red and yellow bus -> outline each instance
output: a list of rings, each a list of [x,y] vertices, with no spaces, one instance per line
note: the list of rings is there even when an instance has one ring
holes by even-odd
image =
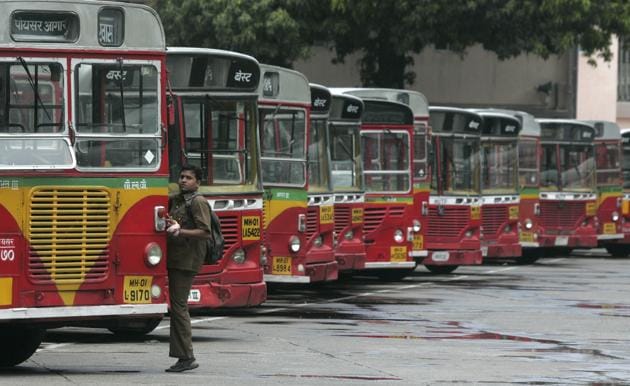
[[[335,240],[334,249],[339,271],[358,271],[365,268],[366,258],[366,251],[363,239],[364,212],[365,194],[363,182],[363,171],[361,157],[361,139],[360,135],[361,119],[364,108],[362,100],[354,96],[333,91],[328,125],[329,145],[331,160],[331,179],[334,196],[334,222]]]
[[[430,139],[429,120],[429,107],[427,98],[420,92],[412,90],[377,88],[359,88],[345,90],[346,93],[363,98],[381,99],[405,104],[411,108],[413,115],[413,125],[414,129],[412,138],[413,146],[412,164],[413,208],[413,217],[406,230],[406,235],[408,242],[408,255],[415,259],[417,263],[423,263],[428,254],[427,245],[431,243],[427,238],[426,230],[428,223],[428,210],[430,187],[430,177],[427,171],[428,159],[428,143]]]
[[[169,137],[170,177],[172,190],[178,191],[177,182],[181,165],[185,163],[199,165],[203,172],[203,179],[199,191],[219,218],[225,242],[222,259],[215,262],[209,261],[204,264],[194,280],[188,301],[190,308],[245,307],[259,305],[266,300],[266,286],[260,261],[262,212],[263,203],[257,130],[257,90],[260,77],[260,68],[257,60],[250,56],[228,51],[197,48],[169,48],[167,50],[167,65],[173,116],[169,123]]]
[[[622,230],[624,237],[615,243],[612,243],[606,246],[607,251],[612,255],[616,257],[627,257],[630,253],[630,129],[625,128],[621,130],[622,167],[622,183],[623,193],[621,213],[622,219]]]
[[[335,262],[338,270],[338,265],[335,258],[333,246],[334,240],[334,197],[331,185],[330,159],[328,145],[329,141],[328,134],[328,124],[331,102],[331,93],[325,86],[310,83],[311,103],[310,125],[308,139],[308,191],[306,260],[310,262],[325,263]],[[331,270],[330,279],[335,275]]]
[[[431,192],[428,210],[429,219],[427,233],[427,246],[430,252],[425,265],[431,272],[442,274],[452,272],[460,265],[476,265],[482,263],[481,240],[481,225],[482,211],[480,193],[480,142],[482,118],[474,112],[462,109],[446,107],[430,107],[431,148]]]
[[[409,254],[411,240],[408,239],[407,229],[411,226],[416,215],[414,209],[412,179],[413,131],[413,113],[407,105],[401,103],[378,99],[362,98],[364,105],[361,127],[363,170],[366,191],[364,209],[364,237],[366,248],[366,259],[365,268],[369,273],[388,280],[395,280],[403,278],[415,270],[417,263]]]
[[[621,216],[623,192],[621,159],[622,155],[621,142],[621,130],[616,123],[608,121],[588,121],[595,127],[595,136],[594,140],[595,152],[596,182],[598,198],[597,213],[597,233],[598,245],[614,252],[618,247],[618,242],[624,238],[622,216]]]
[[[168,168],[163,134],[166,120],[164,32],[158,15],[146,6],[114,2],[84,1],[2,1],[0,48],[0,337],[2,343],[0,366],[15,365],[29,358],[39,345],[42,329],[77,324],[106,327],[114,331],[148,332],[154,328],[167,310],[164,218],[167,202]]]
[[[519,231],[518,227],[520,198],[518,191],[518,136],[521,129],[521,122],[515,116],[494,110],[475,110],[482,117],[481,134],[481,183],[482,217],[481,249],[484,260],[511,259],[515,260],[521,256],[521,245],[519,241]]]
[[[594,145],[595,130],[592,125],[574,120],[550,119],[538,119],[541,129],[540,188],[540,210],[538,243],[544,255],[552,255],[569,251],[575,248],[592,248],[597,246],[597,202],[595,172]]]
[[[279,67],[261,64],[261,78],[258,89],[259,97],[259,134],[261,146],[262,183],[264,188],[263,205],[263,256],[264,278],[266,282],[295,283],[305,283],[337,279],[337,263],[333,260],[324,262],[309,258],[306,253],[308,243],[307,230],[308,179],[307,170],[307,144],[310,122],[311,100],[309,83],[305,76],[299,72]]]

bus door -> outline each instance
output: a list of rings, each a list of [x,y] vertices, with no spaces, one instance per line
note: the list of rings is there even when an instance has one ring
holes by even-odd
[[[481,264],[482,258],[480,239],[481,215],[480,184],[480,141],[481,117],[473,112],[456,108],[430,107],[431,142],[431,191],[428,208],[429,221],[427,225],[425,243],[430,254],[423,264],[432,272],[440,274],[453,272],[459,265]]]

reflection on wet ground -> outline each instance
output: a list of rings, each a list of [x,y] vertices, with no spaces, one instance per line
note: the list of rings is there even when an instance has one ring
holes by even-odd
[[[324,375],[302,374],[297,375],[293,374],[264,374],[260,376],[268,378],[271,377],[293,378],[300,379],[300,378],[309,379],[313,378],[318,379],[350,380],[369,381],[398,381],[402,380],[401,378],[391,377],[376,377],[362,376],[340,375]]]

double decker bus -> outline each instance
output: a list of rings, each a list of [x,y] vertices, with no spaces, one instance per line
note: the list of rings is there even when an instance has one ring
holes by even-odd
[[[614,252],[619,249],[618,242],[624,238],[621,213],[623,193],[621,158],[622,154],[621,141],[621,130],[615,122],[605,121],[587,121],[595,127],[594,145],[596,174],[597,200],[597,231],[598,245]]]
[[[515,116],[492,110],[475,110],[482,117],[481,134],[481,183],[482,217],[481,251],[484,259],[518,259],[521,255],[521,246],[519,242],[519,231],[518,227],[519,213],[518,170],[517,146],[521,123]]]
[[[431,147],[431,191],[428,212],[429,218],[427,237],[431,242],[428,246],[430,255],[424,265],[432,272],[441,274],[453,272],[459,265],[482,264],[482,256],[480,240],[481,216],[480,180],[481,176],[480,163],[480,139],[482,123],[482,117],[471,111],[457,108],[443,107],[430,107]]]
[[[264,188],[263,205],[263,254],[264,278],[266,282],[303,283],[336,280],[338,273],[336,260],[320,261],[318,256],[308,256],[307,209],[308,200],[307,151],[310,122],[311,100],[309,83],[305,76],[299,72],[279,67],[261,64],[261,78],[258,89],[259,99],[259,132],[261,148],[262,183]]]
[[[148,332],[154,328],[167,310],[164,218],[167,202],[168,170],[163,132],[166,122],[164,33],[160,19],[152,9],[142,5],[95,1],[0,1],[2,33],[0,39],[0,224],[0,367],[15,365],[29,358],[37,348],[45,328],[79,324],[109,328],[114,331]]]
[[[565,253],[575,248],[592,248],[597,246],[597,200],[595,180],[594,140],[595,130],[592,125],[574,120],[550,119],[538,119],[541,129],[540,190],[539,244],[545,255],[553,255],[559,253]]]
[[[199,191],[207,200],[210,207],[218,216],[225,242],[222,258],[218,261],[205,261],[195,279],[187,302],[191,308],[241,307],[259,305],[266,300],[266,286],[260,261],[262,210],[263,203],[257,130],[257,90],[260,77],[260,68],[257,60],[249,56],[233,52],[213,49],[168,47],[167,52],[167,65],[173,116],[169,118],[170,189],[176,193],[179,189],[177,183],[181,165],[187,163],[199,166],[204,173]]]
[[[311,104],[310,124],[308,139],[308,167],[307,171],[308,179],[308,191],[306,260],[310,262],[328,263],[333,261],[337,265],[333,249],[334,237],[334,196],[332,192],[329,149],[328,122],[331,104],[331,94],[328,88],[315,84],[310,84]]]
[[[426,233],[428,218],[429,192],[430,192],[429,175],[427,171],[428,159],[428,144],[430,139],[429,118],[429,107],[427,98],[420,92],[413,90],[378,88],[358,88],[344,90],[348,94],[364,98],[381,99],[405,104],[411,108],[413,115],[413,150],[412,161],[413,217],[411,223],[406,230],[406,236],[409,242],[408,254],[420,264],[428,255],[427,245],[431,244]]]
[[[361,119],[364,108],[362,100],[354,96],[333,91],[328,125],[329,145],[331,160],[331,181],[334,194],[334,224],[335,240],[334,249],[339,271],[358,271],[365,268],[366,258],[366,252],[363,240],[364,211],[365,193],[363,181],[363,167],[361,159],[361,139],[360,135]]]
[[[364,237],[366,249],[366,258],[365,269],[382,279],[395,280],[403,278],[415,270],[417,263],[409,254],[411,240],[408,239],[407,228],[411,226],[415,217],[413,209],[412,171],[411,163],[413,152],[413,113],[407,105],[401,103],[378,99],[362,98],[364,105],[361,128],[362,151],[365,189],[364,220]]]

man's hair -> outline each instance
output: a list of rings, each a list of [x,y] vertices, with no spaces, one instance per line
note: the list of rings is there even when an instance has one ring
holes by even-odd
[[[182,166],[180,170],[180,174],[184,171],[192,171],[198,181],[201,181],[203,172],[201,168],[195,165],[187,164],[186,164]]]

